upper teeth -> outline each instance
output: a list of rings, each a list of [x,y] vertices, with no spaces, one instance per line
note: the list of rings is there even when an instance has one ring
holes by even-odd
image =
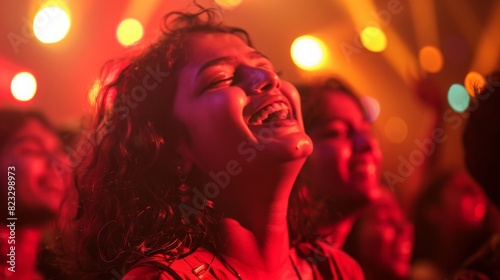
[[[251,117],[250,122],[251,124],[255,124],[260,125],[265,120],[273,113],[277,113],[276,116],[280,119],[285,119],[288,117],[290,110],[287,104],[286,104],[282,102],[275,102],[265,107],[257,112]]]

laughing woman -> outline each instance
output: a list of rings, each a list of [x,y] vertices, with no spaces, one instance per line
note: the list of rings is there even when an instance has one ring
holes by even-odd
[[[350,88],[336,78],[321,78],[309,84],[298,86],[303,98],[304,118],[305,127],[314,144],[314,151],[305,164],[290,198],[289,222],[291,231],[291,245],[298,255],[309,261],[302,266],[326,272],[334,270],[345,279],[362,279],[363,275],[357,264],[341,250],[354,222],[368,206],[379,198],[382,190],[379,183],[381,156],[381,151],[371,129],[370,122],[360,101]]]
[[[303,128],[298,92],[294,87],[278,77],[271,62],[253,48],[245,31],[222,25],[212,10],[204,10],[196,14],[174,12],[167,15],[162,37],[138,56],[125,63],[112,82],[101,88],[94,124],[89,129],[93,132],[95,145],[84,160],[77,174],[80,202],[79,214],[76,219],[78,247],[74,271],[79,271],[79,278],[106,279],[125,274],[124,279],[279,279],[296,271],[288,255],[289,244],[286,218],[288,198],[297,174],[313,147]]]

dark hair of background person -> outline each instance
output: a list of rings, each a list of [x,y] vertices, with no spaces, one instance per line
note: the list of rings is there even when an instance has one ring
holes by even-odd
[[[200,184],[200,176],[192,172],[185,182],[177,168],[174,141],[179,137],[189,137],[184,127],[174,126],[172,112],[178,74],[187,59],[185,43],[189,36],[199,33],[226,33],[238,36],[252,47],[248,34],[243,29],[222,25],[217,11],[213,9],[203,9],[195,13],[170,12],[164,16],[161,37],[139,55],[109,62],[103,69],[102,81],[119,66],[119,71],[110,83],[104,85],[98,94],[95,117],[89,127],[96,144],[77,169],[75,176],[80,197],[75,233],[66,243],[74,246],[63,246],[63,259],[67,272],[78,278],[109,279],[118,273],[126,272],[141,259],[160,253],[165,255],[167,261],[173,261],[189,254],[201,246],[214,251],[215,235],[213,228],[217,221],[210,200],[205,208],[185,219],[179,210],[179,206],[193,197],[193,190],[180,187],[184,184],[195,187]],[[163,73],[156,87],[147,92],[147,96],[133,108],[127,107],[123,100],[129,98],[134,88],[143,86],[144,79],[151,71]],[[74,256],[68,259],[67,254]]]

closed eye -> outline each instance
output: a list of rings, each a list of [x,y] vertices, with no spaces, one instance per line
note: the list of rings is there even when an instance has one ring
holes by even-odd
[[[321,133],[321,136],[325,138],[336,139],[340,139],[347,138],[351,135],[351,130],[350,126],[343,121],[341,121],[335,120],[337,121],[332,121],[329,125],[324,128],[323,133]]]
[[[349,135],[350,134],[348,130],[344,130],[334,129],[333,130],[329,130],[322,133],[322,137],[327,138],[333,138],[338,139],[347,138]]]
[[[205,90],[207,90],[219,88],[231,85],[233,81],[234,77],[234,76],[225,73],[220,75],[219,75],[211,81],[208,84],[205,88]]]

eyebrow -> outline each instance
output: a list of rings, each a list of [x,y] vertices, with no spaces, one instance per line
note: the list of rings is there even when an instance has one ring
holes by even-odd
[[[222,56],[224,57],[219,57],[214,59],[207,62],[203,65],[201,66],[196,75],[197,76],[199,76],[202,72],[211,67],[222,65],[229,65],[234,64],[237,60],[236,56]],[[246,54],[245,57],[252,59],[264,58],[270,61],[269,58],[260,52],[256,51],[251,51]]]

